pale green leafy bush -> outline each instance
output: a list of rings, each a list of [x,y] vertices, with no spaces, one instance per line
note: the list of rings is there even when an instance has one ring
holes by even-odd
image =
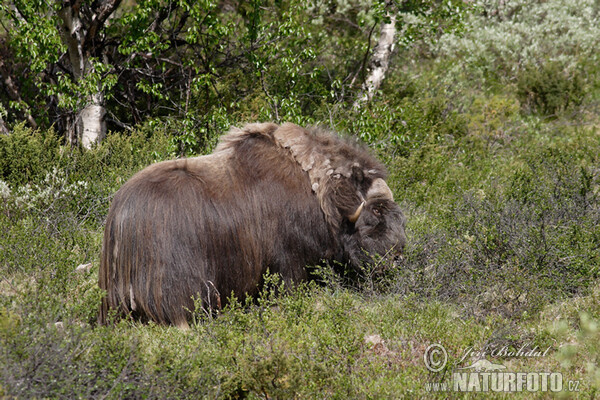
[[[447,70],[448,78],[459,75],[466,69],[469,75],[478,80],[487,79],[495,80],[499,78],[511,81],[522,68],[541,66],[547,61],[560,63],[566,71],[573,71],[582,63],[595,69],[600,56],[600,15],[597,2],[593,0],[585,0],[517,1],[481,0],[476,3],[479,12],[471,14],[465,23],[466,29],[459,34],[453,33],[442,35],[438,42],[431,45],[440,61],[454,60]]]

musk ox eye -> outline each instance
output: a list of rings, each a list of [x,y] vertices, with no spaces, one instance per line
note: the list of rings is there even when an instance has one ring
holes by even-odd
[[[377,203],[373,206],[372,211],[372,212],[375,216],[379,217],[383,215],[384,213],[385,207],[383,203]]]

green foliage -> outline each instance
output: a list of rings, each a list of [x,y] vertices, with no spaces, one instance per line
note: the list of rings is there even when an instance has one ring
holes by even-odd
[[[52,6],[45,2],[39,1],[18,1],[18,7],[13,8],[10,3],[1,3],[0,8],[0,15],[5,20],[10,20],[12,26],[9,25],[10,42],[18,59],[28,61],[29,67],[34,74],[38,74],[45,70],[48,64],[57,62],[61,54],[65,49],[56,26],[60,22]]]
[[[489,140],[503,141],[513,135],[513,130],[519,125],[519,112],[521,103],[516,98],[502,95],[495,95],[491,96],[483,96],[475,98],[470,108],[468,120],[469,130],[471,134]]]
[[[432,343],[442,343],[449,352],[449,372],[465,349],[507,344],[516,348],[527,342],[553,347],[547,359],[503,359],[510,371],[552,371],[582,382],[581,398],[598,395],[598,342],[600,257],[600,153],[598,112],[597,15],[591,2],[554,0],[536,3],[479,2],[473,15],[454,3],[402,2],[401,40],[387,78],[373,101],[358,110],[349,107],[361,80],[369,33],[385,18],[385,2],[343,1],[316,1],[303,8],[292,2],[191,3],[144,1],[125,4],[106,29],[107,38],[123,37],[114,53],[128,61],[121,70],[97,68],[105,76],[118,76],[117,81],[107,81],[113,117],[136,127],[126,132],[115,131],[89,152],[65,146],[52,129],[33,130],[16,123],[15,104],[2,101],[0,108],[13,131],[0,142],[0,397],[47,398],[448,398],[424,390],[434,378],[423,365],[424,350]],[[232,125],[270,119],[329,125],[340,132],[359,137],[389,167],[389,185],[408,218],[405,260],[394,266],[377,257],[354,281],[334,271],[344,266],[312,268],[314,280],[287,288],[276,275],[267,275],[257,299],[232,300],[226,309],[211,314],[198,309],[190,331],[122,320],[109,327],[96,326],[95,319],[102,294],[96,283],[104,220],[113,194],[127,179],[147,165],[170,158],[211,152],[219,135]],[[165,31],[147,29],[159,15]],[[78,91],[66,76],[65,93]],[[77,266],[91,263],[90,270],[76,271]]]
[[[430,41],[419,47],[419,51],[432,52],[437,66],[436,72],[453,92],[467,88],[471,90],[490,89],[501,92],[518,82],[522,105],[544,114],[551,114],[566,107],[580,105],[582,94],[586,92],[590,83],[587,78],[598,74],[598,55],[600,51],[596,37],[600,34],[597,7],[593,0],[570,1],[560,0],[541,2],[514,1],[509,3],[494,0],[476,2],[476,12],[467,15],[464,21],[465,29],[444,34],[436,41]]]
[[[536,112],[546,116],[555,115],[560,112],[581,105],[582,105],[585,88],[583,80],[579,71],[565,71],[561,64],[555,62],[546,63],[541,67],[528,67],[519,74],[517,82],[517,92],[524,107],[532,112]]]
[[[409,226],[416,230],[411,232],[406,265],[399,269],[395,290],[448,300],[455,299],[474,313],[485,315],[492,310],[515,317],[534,314],[545,304],[568,295],[585,292],[599,276],[600,260],[595,249],[598,244],[598,201],[600,178],[595,167],[600,149],[592,131],[579,130],[569,135],[577,135],[578,140],[547,145],[530,136],[512,140],[506,151],[496,149],[497,155],[490,159],[488,146],[479,149],[470,143],[476,138],[468,137],[458,146],[422,149],[400,164],[411,172],[399,180],[403,201],[409,203],[414,220]],[[460,150],[468,143],[469,154]],[[519,148],[516,158],[511,152]],[[466,299],[478,299],[473,304]]]
[[[406,28],[398,35],[405,45],[418,38],[431,38],[458,28],[469,7],[462,1],[437,2],[333,1],[320,1],[300,6],[293,1],[273,2],[249,1],[224,6],[212,0],[193,2],[183,0],[170,3],[150,0],[123,4],[103,26],[92,32],[103,37],[90,38],[83,43],[82,54],[89,55],[80,74],[76,72],[81,65],[70,65],[71,58],[57,56],[64,51],[69,38],[58,35],[66,5],[55,3],[17,3],[0,8],[0,18],[6,19],[7,42],[16,60],[8,75],[23,88],[28,88],[19,101],[7,104],[10,124],[33,109],[44,111],[31,117],[44,127],[54,123],[60,133],[73,123],[74,115],[93,99],[101,97],[109,112],[107,120],[110,129],[129,127],[150,120],[173,127],[173,119],[183,122],[173,141],[174,152],[183,155],[198,152],[213,140],[213,125],[222,126],[235,121],[260,120],[290,121],[304,124],[318,122],[314,116],[329,108],[351,105],[365,77],[366,62],[371,52],[380,23],[392,12],[399,13],[399,24]],[[98,5],[93,3],[80,8],[82,29],[78,34],[86,34]],[[20,10],[46,33],[45,39],[24,27]],[[32,47],[43,49],[45,56],[31,51]],[[27,66],[32,55],[35,69]]]
[[[0,135],[0,180],[13,184],[18,185],[24,184],[40,178],[54,165],[59,157],[58,146],[59,141],[53,130],[44,131],[42,132],[34,131],[25,127],[21,124],[15,128],[10,136],[4,135]]]
[[[181,119],[169,119],[163,123],[159,120],[154,120],[149,122],[149,127],[156,126],[162,127],[170,136],[170,144],[168,149],[171,157],[178,157],[191,156],[212,151],[216,145],[219,136],[235,125],[234,121],[224,107],[210,109],[206,114],[199,116],[188,117]]]
[[[113,67],[93,58],[88,60],[89,62],[86,72],[83,76],[76,80],[70,75],[61,73],[57,74],[56,82],[45,83],[40,83],[39,86],[41,93],[48,97],[55,97],[59,100],[57,104],[60,110],[64,112],[75,112],[83,108],[89,104],[91,97],[100,93],[109,101],[112,97],[112,88],[116,85],[118,77],[114,72]]]
[[[566,368],[570,372],[574,370],[580,365],[585,365],[586,376],[582,383],[584,387],[582,391],[597,395],[600,391],[600,362],[598,358],[599,350],[599,334],[598,323],[600,319],[599,298],[600,292],[597,287],[590,296],[579,299],[575,302],[561,303],[547,311],[545,317],[546,329],[550,335],[554,335],[559,340],[568,343],[557,351],[555,357],[562,367]]]

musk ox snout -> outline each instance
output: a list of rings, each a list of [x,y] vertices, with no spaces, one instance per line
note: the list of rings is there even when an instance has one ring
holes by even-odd
[[[154,164],[137,173],[118,190],[113,199],[106,221],[98,284],[106,291],[98,318],[100,323],[105,324],[110,310],[143,321],[185,326],[199,298],[203,308],[220,308],[233,292],[238,298],[257,293],[263,275],[267,269],[280,275],[288,285],[307,278],[306,265],[314,265],[324,261],[347,263],[356,267],[366,262],[364,254],[400,255],[406,241],[404,230],[405,219],[385,181],[386,169],[363,147],[329,132],[317,129],[310,130],[291,124],[250,124],[241,129],[233,128],[221,140],[214,153],[209,155]]]

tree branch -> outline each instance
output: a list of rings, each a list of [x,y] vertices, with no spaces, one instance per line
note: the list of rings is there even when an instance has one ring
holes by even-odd
[[[85,37],[83,41],[83,45],[94,42],[97,36],[98,30],[102,28],[107,20],[110,16],[120,5],[122,0],[107,0],[100,2],[93,2],[94,12],[91,19],[89,28]]]

